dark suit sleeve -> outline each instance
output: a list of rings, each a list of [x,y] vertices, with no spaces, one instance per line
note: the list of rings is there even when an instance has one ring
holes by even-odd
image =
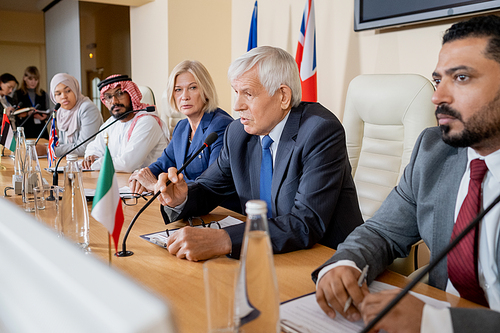
[[[500,313],[496,311],[484,309],[450,308],[452,323],[454,332],[469,333],[474,333],[478,332],[487,333],[495,333],[499,331],[500,323]]]
[[[394,188],[373,217],[354,230],[340,246],[334,256],[312,273],[314,282],[320,270],[327,265],[342,260],[350,260],[355,262],[358,267],[364,267],[367,263],[370,267],[368,275],[368,283],[376,278],[396,257],[406,257],[414,243],[420,239],[417,223],[417,214],[415,192],[419,190],[412,186],[418,181],[414,179],[414,166],[419,154],[426,131],[424,131],[420,136],[415,144],[411,159],[398,185]]]

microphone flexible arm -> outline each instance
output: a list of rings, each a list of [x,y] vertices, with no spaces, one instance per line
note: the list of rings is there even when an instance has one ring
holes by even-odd
[[[57,111],[60,108],[61,104],[59,103],[57,103],[54,108],[53,113],[52,111],[51,115],[48,120],[45,124],[42,130],[38,136],[35,142],[35,147],[38,142],[43,134],[43,133],[46,129],[49,123],[51,122]]]
[[[127,257],[135,254],[131,251],[126,251],[126,241],[130,232],[138,217],[142,214],[144,210],[148,208],[153,201],[160,195],[160,190],[153,195],[153,196],[139,211],[134,217],[131,222],[125,234],[122,245],[122,251],[117,252],[115,255],[118,257]],[[208,135],[205,141],[201,147],[185,162],[177,172],[177,175],[181,173],[193,160],[198,154],[217,140],[218,136],[216,132],[212,132],[212,133]],[[165,186],[169,186],[172,181],[168,180]]]
[[[452,241],[442,250],[434,260],[430,262],[428,266],[424,269],[392,300],[361,332],[362,333],[367,333],[390,311],[412,288],[431,270],[465,237],[482,219],[500,200],[500,195],[498,195],[494,201],[484,210],[478,214],[474,220]]]
[[[100,133],[108,128],[114,124],[118,121],[122,119],[126,116],[132,113],[142,111],[152,112],[156,111],[154,106],[150,106],[143,109],[137,110],[131,110],[124,113],[117,118],[112,122],[89,137],[71,149],[60,157],[57,162],[53,174],[53,185],[57,186],[58,184],[58,167],[63,158],[96,136]]]

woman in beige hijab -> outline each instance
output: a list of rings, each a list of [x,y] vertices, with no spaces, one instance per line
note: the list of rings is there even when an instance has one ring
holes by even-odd
[[[61,104],[56,117],[59,136],[59,143],[55,150],[56,156],[60,157],[98,131],[103,122],[102,116],[95,104],[87,97],[82,95],[78,81],[73,76],[63,73],[58,73],[52,79],[50,85],[50,97],[52,102]],[[84,157],[85,150],[88,142],[72,152]]]

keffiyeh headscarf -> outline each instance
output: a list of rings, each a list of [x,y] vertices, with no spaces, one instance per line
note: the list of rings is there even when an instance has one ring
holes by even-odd
[[[133,110],[138,110],[143,109],[150,105],[145,103],[141,103],[142,95],[137,85],[126,75],[121,75],[117,74],[115,75],[111,75],[101,82],[98,86],[100,90],[100,97],[101,101],[105,104],[104,94],[109,90],[121,87],[121,90],[126,92],[129,94],[132,104]]]
[[[77,128],[77,112],[82,103],[90,99],[82,94],[80,90],[80,86],[77,80],[71,75],[64,73],[59,73],[53,77],[50,83],[50,98],[53,103],[57,103],[54,94],[56,87],[61,83],[68,87],[76,95],[76,104],[71,110],[67,110],[62,107],[58,110],[56,117],[58,128],[66,133],[66,136],[69,142],[73,142],[73,136]]]

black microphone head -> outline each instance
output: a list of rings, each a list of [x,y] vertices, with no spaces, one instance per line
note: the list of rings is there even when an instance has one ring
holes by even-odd
[[[147,106],[144,110],[147,112],[155,112],[156,108],[155,106]]]
[[[212,144],[217,140],[218,136],[219,135],[215,132],[212,132],[212,133],[208,135],[205,141],[205,144],[208,146]]]
[[[36,104],[34,107],[35,110],[38,110],[40,108],[40,104]]]
[[[18,109],[22,108],[23,104],[22,100],[21,102],[18,103],[16,107],[16,109]]]
[[[54,111],[57,111],[61,106],[61,104],[59,103],[57,103],[54,108]]]

